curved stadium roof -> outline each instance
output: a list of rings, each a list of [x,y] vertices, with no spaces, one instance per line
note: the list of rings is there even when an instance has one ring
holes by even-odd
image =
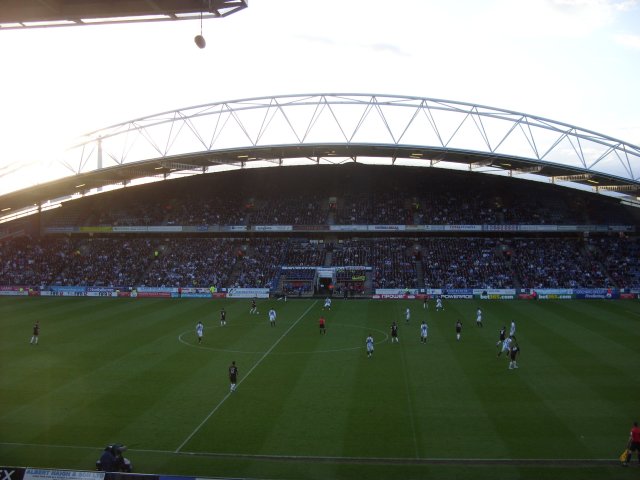
[[[308,94],[252,98],[199,105],[127,121],[88,134],[59,161],[70,176],[35,187],[0,196],[0,209],[6,212],[33,210],[35,206],[113,186],[126,185],[143,178],[165,179],[232,168],[356,162],[455,168],[481,172],[540,179],[564,185],[589,187],[598,193],[617,192],[630,198],[640,196],[640,147],[579,127],[528,114],[469,103],[429,98],[367,94]]]

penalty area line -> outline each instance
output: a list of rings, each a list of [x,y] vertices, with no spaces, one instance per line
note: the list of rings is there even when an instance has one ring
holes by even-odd
[[[243,377],[238,383],[237,386],[241,385],[243,381],[247,379],[257,366],[261,364],[262,362],[285,337],[313,307],[318,303],[316,299],[298,318],[274,343],[262,356]],[[232,392],[228,392],[203,420],[180,445],[173,453],[179,453],[182,449],[204,425],[216,412],[232,394]]]

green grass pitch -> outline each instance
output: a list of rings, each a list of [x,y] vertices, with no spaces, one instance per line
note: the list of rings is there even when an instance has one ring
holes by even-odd
[[[332,310],[323,312],[321,300],[258,300],[260,315],[249,315],[250,300],[50,298],[0,298],[0,465],[92,469],[106,443],[121,442],[131,446],[127,454],[137,472],[268,479],[551,478],[637,478],[639,468],[622,469],[615,461],[624,447],[633,420],[640,419],[640,301],[445,301],[445,311],[425,310],[421,301],[334,300]],[[496,358],[498,329],[514,319],[522,352],[517,370],[509,370],[506,358]],[[230,395],[227,368],[234,359],[240,370],[238,390]],[[419,341],[419,323],[426,318],[430,332],[426,346]],[[372,334],[376,343],[374,356],[368,360],[364,348],[367,335]],[[34,321],[42,323],[38,346],[29,345]],[[199,319],[206,325],[203,343],[198,346],[194,328]],[[390,323],[398,322],[400,343],[390,343]],[[484,328],[475,327],[475,312],[479,305],[484,311]],[[270,327],[266,312],[272,307],[278,312],[276,328]],[[459,317],[464,324],[461,340],[456,342],[454,324]],[[319,335],[318,319],[323,313],[327,320],[327,335]],[[226,327],[219,326],[219,309],[224,306],[228,313]],[[404,308],[411,307],[411,322],[405,323]]]

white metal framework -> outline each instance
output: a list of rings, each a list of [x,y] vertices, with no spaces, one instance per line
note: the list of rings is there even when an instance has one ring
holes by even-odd
[[[152,159],[184,158],[186,167],[191,167],[186,157],[207,152],[238,151],[238,155],[229,154],[224,163],[243,164],[250,160],[280,160],[283,156],[268,155],[268,147],[277,147],[278,154],[294,149],[284,157],[295,158],[295,147],[316,146],[315,158],[330,162],[338,153],[330,148],[322,149],[323,145],[349,147],[360,156],[375,155],[374,146],[385,147],[384,152],[394,151],[408,159],[436,161],[445,159],[445,154],[470,154],[475,161],[466,162],[473,168],[510,170],[519,173],[540,173],[543,169],[576,172],[572,175],[559,175],[561,180],[581,181],[600,176],[609,177],[614,184],[640,182],[640,147],[579,127],[528,114],[474,104],[429,98],[385,95],[353,94],[312,94],[253,98],[195,106],[128,121],[87,135],[86,140],[70,151],[64,165],[75,174],[92,169]]]

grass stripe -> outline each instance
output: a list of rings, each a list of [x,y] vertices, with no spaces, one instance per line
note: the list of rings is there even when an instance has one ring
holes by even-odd
[[[412,397],[410,393],[409,368],[406,357],[405,348],[404,346],[406,342],[403,341],[401,351],[402,367],[408,412],[412,435],[416,458],[420,458],[420,452],[417,435]]]
[[[299,316],[295,322],[290,325],[287,329],[260,358],[242,378],[237,384],[238,388],[250,375],[278,345],[286,336],[306,315],[312,308],[316,305],[317,301],[315,301]],[[179,453],[182,449],[218,410],[231,395],[232,393],[228,392],[195,429],[191,432],[183,442],[179,445],[175,451],[175,453]]]

